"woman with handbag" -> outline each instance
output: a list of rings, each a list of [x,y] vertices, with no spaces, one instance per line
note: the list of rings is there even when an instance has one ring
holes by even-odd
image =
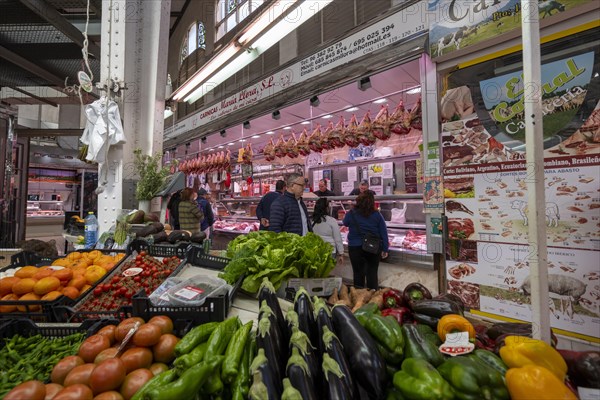
[[[378,268],[380,259],[384,259],[388,257],[389,244],[388,240],[387,229],[384,218],[375,208],[374,196],[367,191],[362,193],[357,197],[356,204],[351,211],[347,213],[343,221],[343,225],[349,227],[348,240],[348,249],[354,277],[354,286],[362,288],[378,289]]]

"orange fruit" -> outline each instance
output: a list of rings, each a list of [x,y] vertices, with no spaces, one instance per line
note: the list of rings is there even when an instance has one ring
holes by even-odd
[[[54,300],[59,297],[63,295],[62,294],[60,291],[55,291],[57,290],[49,292],[42,297],[41,300],[45,301],[49,301]]]
[[[75,251],[76,252],[72,252],[66,255],[66,259],[71,262],[78,260],[82,257],[82,253]]]
[[[85,285],[80,289],[80,293],[82,294],[86,292],[91,288],[91,285],[85,284],[87,285]]]
[[[26,279],[22,279],[14,285],[13,284],[12,290],[14,294],[19,295],[24,295],[24,294],[32,292],[33,289],[37,281],[38,280],[36,280],[32,278],[24,278]]]
[[[12,277],[7,277],[0,279],[0,297],[2,297],[8,294],[12,293],[12,289],[13,285],[20,281],[22,279],[14,276]]]
[[[5,305],[0,305],[0,313],[8,313],[16,311],[17,308],[16,305]],[[14,301],[19,299],[17,295],[11,293],[6,295],[1,298],[0,303],[1,304],[2,304],[1,301]]]
[[[41,296],[46,294],[57,289],[60,285],[60,281],[58,278],[51,276],[40,279],[38,282],[36,282],[33,288],[34,293]]]
[[[76,289],[80,290],[85,286],[87,285],[87,281],[84,276],[78,275],[73,277],[69,282],[67,286],[71,286],[76,288]]]
[[[38,268],[33,266],[25,266],[16,271],[14,276],[21,278],[31,278],[38,272]]]
[[[61,266],[65,267],[70,264],[70,261],[65,257],[61,258],[60,258],[53,261],[51,265],[54,266]]]
[[[40,280],[40,279],[51,276],[54,272],[54,270],[48,266],[46,266],[38,268],[38,271],[31,277],[34,279]]]
[[[71,286],[66,286],[68,287],[65,287],[62,294],[74,300],[79,296],[79,290]]]
[[[88,267],[84,275],[88,284],[92,284],[100,279],[106,274],[106,269],[105,271],[102,267],[96,266],[91,266],[89,267]]]
[[[95,260],[102,256],[102,253],[98,250],[93,250],[91,251],[83,254],[90,260]]]
[[[28,311],[33,312],[38,311],[42,308],[38,305],[30,305],[26,306],[25,305],[21,306],[17,306],[17,310],[22,312],[26,312]],[[40,300],[40,296],[34,293],[27,293],[20,297],[18,301],[27,301]]]
[[[61,281],[69,281],[73,278],[73,274],[74,275],[72,270],[68,268],[64,268],[59,270],[55,270],[52,275],[53,276],[57,278]]]

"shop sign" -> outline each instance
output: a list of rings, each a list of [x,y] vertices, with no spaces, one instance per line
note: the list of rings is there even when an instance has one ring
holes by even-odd
[[[446,95],[441,101],[444,109],[448,101],[472,104],[472,113],[442,124],[443,188],[447,218],[447,267],[448,291],[458,295],[472,311],[524,321],[531,321],[530,247],[528,236],[528,228],[535,211],[545,219],[547,236],[550,300],[548,305],[553,327],[565,334],[600,343],[600,299],[598,295],[598,260],[600,256],[600,174],[600,103],[598,95],[590,87],[595,53],[584,53],[542,65],[544,143],[545,204],[533,206],[528,204],[524,138],[521,72],[506,74],[480,82],[477,93],[465,85],[450,93],[461,93],[461,98],[450,99]]]
[[[436,58],[460,49],[495,38],[500,35],[516,29],[521,29],[521,1],[515,0],[429,0],[427,11],[435,16],[435,20],[431,23],[429,32],[430,52],[432,58]],[[538,8],[540,20],[597,0],[545,0],[539,2]]]
[[[174,138],[184,133],[217,120],[239,110],[253,105],[260,101],[322,74],[388,46],[404,41],[423,33],[427,30],[427,20],[424,16],[426,10],[424,2],[420,2],[403,9],[392,15],[299,61],[283,70],[278,71],[273,74],[233,95],[178,122],[172,127],[165,129],[165,138]]]

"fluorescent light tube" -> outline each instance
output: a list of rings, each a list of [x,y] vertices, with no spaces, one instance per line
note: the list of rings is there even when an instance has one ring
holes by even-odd
[[[247,31],[246,30],[238,40],[239,44],[245,45],[263,31],[269,25],[286,12],[289,8],[295,4],[298,0],[286,0],[282,1],[276,1],[255,20]]]

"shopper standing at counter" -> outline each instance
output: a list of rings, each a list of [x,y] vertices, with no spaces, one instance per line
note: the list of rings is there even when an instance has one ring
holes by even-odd
[[[192,235],[200,233],[200,223],[204,218],[204,214],[199,208],[196,201],[197,197],[197,192],[192,188],[187,187],[181,193],[181,199],[179,205],[179,216],[180,229],[190,231]]]
[[[278,180],[275,187],[276,191],[274,192],[270,192],[264,195],[259,202],[256,209],[256,215],[260,223],[260,230],[268,230],[269,227],[270,213],[272,203],[283,194],[286,190],[286,183],[282,180]]]
[[[197,200],[198,208],[202,211],[204,215],[204,219],[200,222],[200,230],[206,234],[206,238],[210,238],[210,234],[211,228],[214,223],[214,216],[211,204],[206,197],[209,193],[203,188],[198,189],[198,195]]]
[[[323,179],[319,181],[319,190],[314,192],[317,196],[321,197],[330,196],[336,196],[335,192],[331,190],[327,189],[327,179]]]
[[[306,183],[302,175],[293,173],[289,175],[286,183],[287,189],[283,195],[278,198],[272,203],[270,211],[269,230],[275,232],[285,232],[294,233],[303,236],[311,231],[311,224],[309,224],[308,212],[306,206],[302,200],[302,197]]]
[[[330,216],[329,201],[327,198],[320,198],[315,204],[312,219],[313,220],[312,225],[313,232],[321,237],[326,242],[333,246],[333,255],[340,263],[343,261],[344,247],[343,242],[337,220]]]
[[[368,190],[358,196],[356,200],[356,204],[352,211],[348,212],[344,218],[343,225],[349,228],[348,239],[348,251],[353,271],[354,283],[355,287],[367,287],[370,289],[378,289],[378,269],[380,258],[384,259],[388,257],[389,244],[386,225],[383,216],[375,208],[374,196]],[[381,249],[380,253],[374,254],[363,250],[363,242],[367,234],[377,236],[381,242]]]
[[[368,192],[374,196],[375,192],[369,189],[369,184],[368,180],[362,180],[359,185],[359,188],[354,189],[350,192],[349,196],[353,196],[358,195],[362,193]]]

